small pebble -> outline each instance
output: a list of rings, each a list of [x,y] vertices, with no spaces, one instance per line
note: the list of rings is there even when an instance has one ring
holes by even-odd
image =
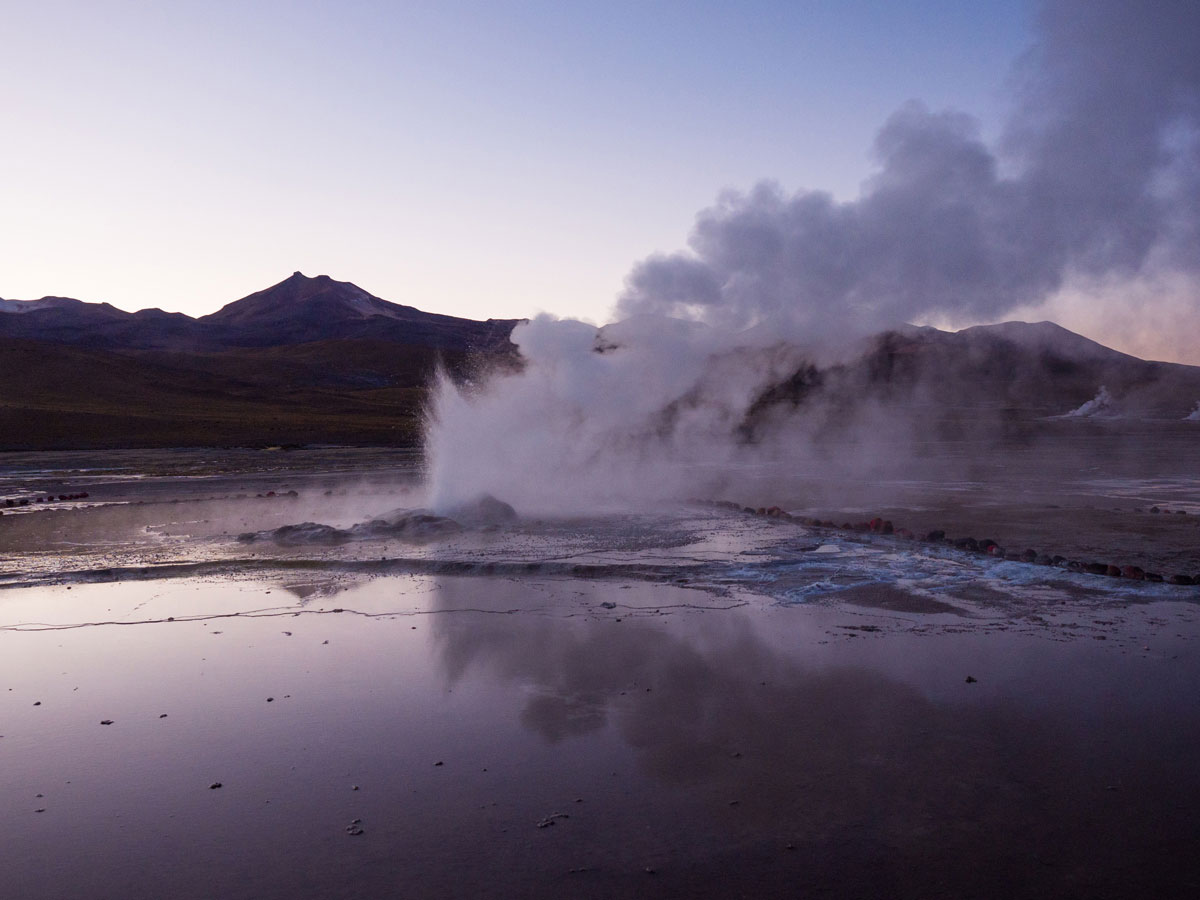
[[[209,785],[209,789],[212,790],[223,788],[223,784],[220,782],[215,782]]]
[[[100,724],[105,725],[109,725],[113,724],[113,720],[109,719],[104,719],[106,720],[101,720]]]

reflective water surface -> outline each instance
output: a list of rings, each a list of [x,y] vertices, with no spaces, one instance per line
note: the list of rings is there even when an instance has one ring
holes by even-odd
[[[1104,603],[1062,600],[1038,614],[981,609],[911,609],[869,586],[829,601],[795,605],[752,594],[617,578],[382,575],[287,571],[278,575],[42,586],[0,591],[0,816],[5,833],[4,894],[13,898],[607,896],[1190,896],[1198,881],[1200,705],[1197,606],[1178,599]]]

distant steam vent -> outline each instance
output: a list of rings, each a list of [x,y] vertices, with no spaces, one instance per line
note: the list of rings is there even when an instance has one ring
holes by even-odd
[[[1066,414],[1066,417],[1089,418],[1113,418],[1119,416],[1113,398],[1106,387],[1102,385],[1094,398],[1086,402],[1076,409]]]

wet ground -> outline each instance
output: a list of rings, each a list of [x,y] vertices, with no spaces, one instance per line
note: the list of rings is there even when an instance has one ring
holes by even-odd
[[[569,519],[530,518],[426,541],[372,540],[337,546],[243,545],[236,534],[310,519],[342,526],[416,499],[413,466],[378,456],[343,467],[333,451],[301,465],[176,472],[169,457],[121,475],[42,465],[37,485],[9,468],[9,495],[74,485],[91,496],[0,517],[0,817],[6,837],[0,895],[13,898],[815,896],[1081,897],[1194,896],[1200,885],[1200,588],[1079,574],[879,535],[831,530],[699,504]],[[1170,489],[1136,484],[1127,505],[1196,503],[1198,485],[1180,474]],[[932,501],[891,505],[892,515],[949,517],[950,507]],[[1059,487],[1099,508],[1116,494],[1111,485]],[[1192,515],[1155,520],[1187,551]],[[1075,540],[1130,554],[1137,535],[1118,548],[1084,527]]]

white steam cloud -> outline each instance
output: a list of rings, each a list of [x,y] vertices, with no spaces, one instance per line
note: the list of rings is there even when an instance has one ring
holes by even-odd
[[[989,320],[1047,299],[1070,282],[1139,278],[1171,272],[1186,272],[1195,314],[1200,253],[1200,7],[1190,0],[1144,4],[1120,0],[1056,0],[1042,9],[1040,40],[1019,68],[1019,101],[999,149],[982,143],[974,120],[959,112],[932,112],[914,101],[891,117],[878,134],[874,149],[879,168],[859,199],[839,204],[818,190],[789,195],[770,181],[745,193],[728,193],[699,217],[687,252],[651,257],[634,268],[618,308],[622,315],[652,312],[740,328],[760,323],[832,334],[869,331],[931,316],[963,322]]]
[[[970,116],[909,103],[886,122],[874,142],[878,169],[857,200],[839,203],[819,190],[790,194],[772,182],[725,195],[699,216],[686,251],[651,257],[634,266],[616,310],[626,321],[600,335],[581,323],[539,319],[514,331],[525,368],[466,394],[445,381],[435,393],[428,440],[435,504],[448,505],[486,490],[526,508],[565,509],[603,497],[623,501],[676,495],[696,485],[699,471],[745,459],[733,435],[762,388],[797,370],[802,345],[829,353],[860,336],[919,320],[964,324],[997,319],[1014,309],[1032,309],[1079,285],[1104,285],[1104,298],[1120,297],[1120,284],[1172,284],[1174,308],[1194,330],[1200,311],[1200,8],[1196,0],[1051,0],[1041,11],[1038,42],[1018,65],[1015,110],[998,147],[987,146]]]

